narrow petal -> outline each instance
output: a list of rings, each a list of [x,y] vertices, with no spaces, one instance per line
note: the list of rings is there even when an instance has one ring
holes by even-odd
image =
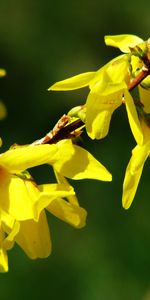
[[[137,45],[138,44],[142,43],[143,41],[142,39],[135,35],[128,34],[124,34],[122,35],[111,35],[105,36],[105,43],[106,45],[115,47],[119,48],[122,52],[126,53],[130,52],[130,48],[129,50],[130,46],[131,48]]]
[[[12,248],[14,246],[15,238],[19,231],[20,227],[20,223],[16,221],[14,224],[13,228],[11,230],[5,238],[3,242],[3,245],[4,249],[8,249],[7,250]]]
[[[67,223],[77,228],[82,228],[84,225],[85,227],[87,213],[84,209],[79,206],[70,204],[70,203],[63,199],[60,199],[58,198],[56,199],[50,203],[50,204],[47,208],[47,210],[58,218]]]
[[[48,225],[45,213],[46,212],[42,211],[38,222],[36,222],[32,220],[24,221],[20,222],[20,230],[17,236],[16,237],[16,241],[18,244],[31,259],[42,258],[48,257],[50,255],[51,251],[51,245],[50,234]]]
[[[73,143],[69,140],[64,140],[66,141],[62,141],[57,144],[59,148],[59,154],[61,158],[57,162],[53,164],[54,170],[55,168],[57,172],[62,174],[63,176],[78,180],[87,178],[92,179],[96,179],[105,181],[109,181],[113,180],[111,175],[103,165],[92,156],[89,152],[82,148],[78,146],[71,144]]]
[[[5,249],[4,247],[3,249],[3,241],[5,237],[5,234],[3,230],[2,229],[1,227],[0,230],[0,272],[7,272],[8,270],[8,260],[7,253]]]
[[[126,170],[125,177],[123,185],[123,191],[122,200],[122,204],[125,209],[128,209],[132,203],[133,200],[136,193],[137,188],[140,180],[144,164],[149,154],[150,149],[150,145],[146,145],[144,146],[137,146],[133,149],[132,154],[132,156],[130,160]]]
[[[126,90],[124,94],[125,99],[125,103],[128,116],[130,127],[134,137],[137,143],[137,144],[142,145],[143,143],[143,134],[140,123],[136,109],[135,105],[133,101],[133,99],[130,93]]]
[[[19,224],[12,216],[1,209],[0,213],[1,217],[1,225],[5,233],[7,234],[3,240],[2,244],[4,249],[6,249],[7,250],[12,248],[14,244],[15,237],[19,231],[20,226]]]
[[[8,258],[7,253],[5,249],[0,247],[0,272],[2,272],[3,273],[8,271]]]
[[[57,150],[57,146],[55,145],[37,145],[35,146],[31,145],[29,146],[23,146],[11,149],[0,155],[0,165],[4,167],[10,172],[15,173],[20,172],[29,168],[43,164],[47,163],[47,161],[52,161],[54,156],[55,155]]]
[[[87,72],[69,78],[61,81],[57,82],[48,89],[49,90],[65,91],[69,90],[73,90],[77,89],[82,88],[89,85],[90,81],[94,78],[95,74],[95,72]]]

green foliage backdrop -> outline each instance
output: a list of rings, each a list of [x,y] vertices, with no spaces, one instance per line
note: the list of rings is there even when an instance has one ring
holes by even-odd
[[[80,204],[88,211],[87,225],[84,229],[76,230],[50,216],[49,220],[51,228],[53,243],[53,253],[49,258],[44,260],[30,261],[17,246],[9,254],[10,271],[6,274],[0,274],[0,299],[5,300],[12,299],[59,299],[84,300],[149,300],[150,282],[150,220],[149,216],[150,208],[149,196],[150,192],[148,165],[147,161],[144,171],[133,205],[128,211],[123,210],[121,203],[122,183],[126,165],[129,159],[131,150],[134,144],[126,119],[125,111],[121,108],[115,112],[111,125],[111,129],[108,138],[100,141],[91,142],[85,137],[83,143],[113,174],[113,183],[104,183],[86,180],[79,182],[72,182],[78,191]],[[47,88],[54,82],[82,72],[96,70],[119,52],[105,46],[103,40],[104,35],[129,33],[137,35],[144,39],[149,38],[149,13],[150,5],[149,0],[138,1],[124,1],[116,2],[112,1],[68,0],[61,1],[47,0],[0,0],[0,67],[7,69],[7,76],[0,80],[0,94],[8,109],[8,117],[1,124],[1,134],[4,144],[2,150],[6,149],[13,143],[29,143],[41,137],[51,129],[61,115],[69,110],[74,106],[84,102],[87,93],[86,89],[74,92],[48,92]],[[48,170],[43,166],[34,171],[38,181],[43,182],[49,178]]]

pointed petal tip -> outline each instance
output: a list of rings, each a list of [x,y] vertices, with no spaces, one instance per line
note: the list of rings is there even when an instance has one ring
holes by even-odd
[[[126,210],[128,210],[130,207],[132,203],[130,203],[132,202],[127,199],[124,200],[123,198],[122,203],[122,207]]]

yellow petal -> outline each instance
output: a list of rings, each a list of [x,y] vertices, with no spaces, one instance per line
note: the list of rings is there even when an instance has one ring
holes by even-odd
[[[1,225],[5,233],[7,234],[3,240],[2,244],[5,249],[7,250],[12,248],[14,244],[15,237],[19,230],[19,222],[16,221],[11,215],[7,213],[3,210],[1,208],[0,212],[1,218]]]
[[[125,99],[125,103],[128,116],[130,127],[134,137],[137,143],[137,144],[142,145],[143,143],[143,134],[140,123],[136,109],[135,105],[133,101],[133,99],[130,93],[126,90],[124,94]]]
[[[47,163],[48,161],[50,162],[52,161],[54,156],[57,151],[57,146],[55,145],[37,145],[35,146],[31,145],[29,146],[24,146],[11,149],[0,155],[0,165],[4,167],[10,172],[15,173],[20,172],[29,168],[43,164]]]
[[[87,99],[86,108],[87,106],[86,121],[86,129],[89,136],[93,139],[99,139],[103,138],[108,134],[111,118],[114,111],[116,109],[122,104],[122,96],[123,92],[121,91],[117,91],[114,93],[106,95],[102,95],[99,91],[99,87],[98,86],[94,88],[93,88],[89,95]]]
[[[8,259],[6,250],[3,247],[3,241],[5,237],[5,234],[3,230],[2,229],[1,227],[0,230],[0,272],[7,272],[8,270]]]
[[[24,220],[34,218],[35,214],[34,207],[34,202],[36,201],[40,194],[38,190],[34,185],[32,182],[22,180],[22,179],[12,175],[7,183],[7,185],[5,181],[5,185],[0,184],[1,200],[1,208],[16,219],[17,220]]]
[[[48,89],[49,90],[57,90],[57,91],[61,90],[63,91],[68,90],[72,90],[82,88],[88,85],[95,75],[95,72],[87,72],[69,78],[61,81],[57,82]]]
[[[38,221],[41,211],[49,205],[50,205],[51,202],[57,198],[62,197],[67,197],[72,196],[75,194],[74,190],[70,185],[69,187],[63,184],[45,184],[43,185],[38,186],[40,193],[41,191],[40,196],[34,205],[34,209],[35,215],[34,220]]]
[[[123,185],[123,189],[122,204],[125,209],[128,209],[132,203],[133,200],[141,177],[141,176],[144,164],[149,154],[150,150],[150,145],[146,144],[148,145],[141,146],[137,146],[133,149],[132,154],[132,156],[127,167],[124,181]]]
[[[58,218],[71,225],[77,228],[81,228],[85,225],[87,213],[86,212],[84,209],[76,205],[73,205],[66,201],[66,200],[58,198],[51,202],[49,206],[48,205],[47,210]]]
[[[56,171],[55,169],[54,171],[55,175],[58,182],[58,183],[63,184],[67,187],[72,189],[72,187],[64,176]],[[79,206],[78,200],[75,193],[71,195],[69,195],[68,194],[67,199],[71,204]]]
[[[16,221],[14,224],[13,228],[12,229],[5,238],[3,242],[3,245],[4,249],[8,249],[7,250],[12,248],[14,244],[16,235],[18,234],[20,227],[20,223]]]
[[[5,249],[0,247],[0,272],[4,272],[3,273],[8,271],[8,260],[7,253]]]
[[[49,228],[47,222],[46,216],[44,211],[42,211],[38,222],[36,222],[32,220],[24,221],[20,222],[20,230],[17,236],[16,237],[16,241],[19,245],[24,251],[31,259],[42,258],[48,257],[50,255],[51,251],[51,244]]]
[[[103,165],[99,162],[87,151],[78,146],[71,144],[73,143],[69,140],[65,140],[58,143],[57,144],[59,148],[59,154],[61,158],[53,164],[54,170],[55,168],[57,172],[62,174],[63,176],[78,180],[87,178],[91,179],[95,179],[107,181],[111,181],[112,180],[112,176],[111,175]]]
[[[131,51],[130,50],[129,47],[133,47],[140,43],[144,42],[143,41],[142,39],[135,35],[128,34],[124,34],[122,35],[112,35],[105,36],[105,44],[109,46],[117,47],[118,48],[123,52],[127,53]]]

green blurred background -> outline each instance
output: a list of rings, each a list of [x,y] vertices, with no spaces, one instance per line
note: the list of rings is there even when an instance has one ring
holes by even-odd
[[[121,206],[122,183],[126,166],[134,144],[124,108],[120,108],[115,113],[112,120],[109,136],[101,141],[92,142],[84,135],[83,146],[91,151],[113,174],[113,183],[108,183],[86,180],[72,183],[77,190],[80,203],[88,212],[87,226],[83,229],[77,230],[49,215],[49,220],[53,243],[53,254],[45,260],[30,261],[17,245],[9,253],[9,259],[10,271],[6,274],[0,274],[0,300],[17,299],[37,299],[102,300],[150,300],[150,204],[149,197],[150,193],[148,163],[146,163],[140,185],[133,204],[130,210],[125,211]],[[84,102],[88,91],[87,89],[69,92],[48,92],[47,88],[54,82],[82,72],[96,70],[110,59],[119,54],[117,50],[104,46],[104,35],[128,33],[140,35],[143,39],[149,38],[150,10],[150,0],[137,1],[85,0],[56,0],[0,0],[0,67],[7,69],[7,76],[0,79],[0,95],[8,108],[8,117],[1,124],[1,134],[4,144],[2,150],[6,149],[14,142],[22,144],[29,143],[41,137],[52,128],[60,116],[74,106]],[[44,166],[34,170],[33,172],[38,182],[44,182],[49,180],[49,169]]]

